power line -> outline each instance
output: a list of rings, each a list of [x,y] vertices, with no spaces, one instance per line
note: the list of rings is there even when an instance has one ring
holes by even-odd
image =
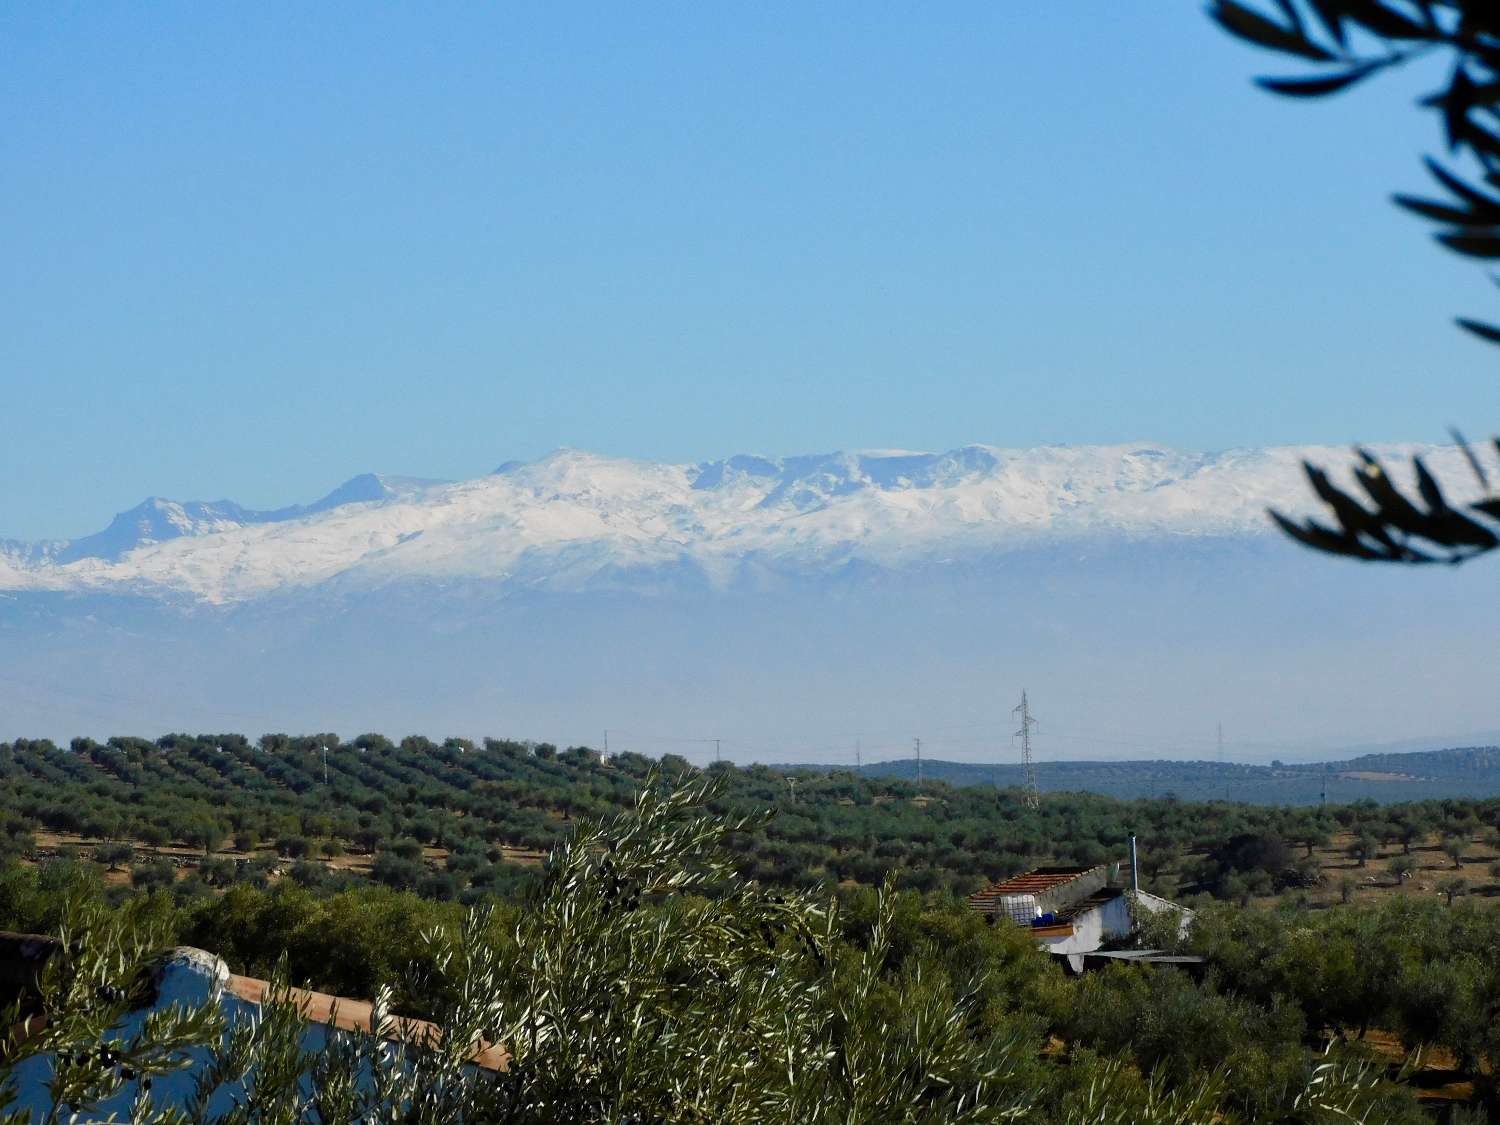
[[[714,740],[700,737],[690,737],[654,734],[616,728],[608,728],[617,735],[628,735],[638,741],[685,744],[705,744]]]
[[[818,755],[851,755],[850,747],[828,743],[787,746],[719,738],[720,745],[754,754],[780,757]],[[715,739],[676,734],[650,733],[612,727],[605,732],[606,741],[613,737],[614,741],[644,746],[655,744],[686,745],[706,745]],[[1157,747],[1166,744],[1179,746],[1191,740],[1160,737],[1138,742],[1132,739],[1111,738],[1050,728],[1049,738],[1082,743],[1094,742],[1125,747]],[[924,737],[924,748],[930,750],[933,743],[945,747],[988,747],[993,745],[993,736],[985,737],[942,737],[935,740]],[[891,740],[864,746],[861,732],[847,736],[859,742],[852,755],[861,763],[864,750],[887,753],[899,750],[902,745],[911,745]],[[943,729],[949,731],[993,729],[993,723]]]
[[[771,743],[640,732],[614,727],[604,730],[606,751],[634,748],[659,753],[671,748],[715,745],[715,760],[720,760],[725,747],[737,761],[750,756],[761,762],[791,762],[820,763],[851,762],[862,770],[864,751],[871,751],[872,764],[899,758],[901,747],[912,747],[912,742],[875,738],[869,746],[864,745],[863,732],[831,737],[842,742],[786,745],[777,740]],[[1225,760],[1227,749],[1220,730],[1208,737],[1139,734],[1117,730],[1110,734],[1049,726],[1048,745],[1059,742],[1141,751],[1141,756],[1177,759],[1191,755],[1203,759]],[[979,763],[990,761],[995,736],[967,737],[958,732],[996,728],[995,722],[943,728],[923,738],[924,763],[936,747],[940,758]],[[1284,752],[1289,743],[1235,741],[1241,751]]]

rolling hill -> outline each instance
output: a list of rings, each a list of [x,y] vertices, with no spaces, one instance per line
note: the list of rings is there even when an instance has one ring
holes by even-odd
[[[1088,792],[1126,799],[1173,796],[1185,800],[1227,800],[1266,805],[1313,805],[1324,799],[1340,805],[1369,798],[1382,804],[1450,797],[1481,798],[1500,794],[1500,746],[1485,746],[1410,753],[1372,754],[1336,761],[1264,766],[1212,761],[1133,760],[1105,761],[1046,761],[1037,764],[1038,787],[1045,792]],[[1021,766],[923,760],[922,771],[925,779],[959,785],[1021,786],[1024,780]],[[868,776],[914,778],[917,770],[914,758],[870,764],[860,771]]]

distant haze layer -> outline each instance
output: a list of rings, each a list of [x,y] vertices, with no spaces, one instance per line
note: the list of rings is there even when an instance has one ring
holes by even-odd
[[[1097,757],[1113,748],[1202,755],[1218,721],[1264,758],[1281,745],[1363,743],[1500,727],[1490,656],[1500,620],[1492,566],[1396,572],[1309,555],[1270,530],[1264,509],[1310,510],[1299,461],[1344,465],[1348,451],[1324,446],[1197,453],[1135,445],[1011,450],[975,445],[943,453],[868,451],[774,459],[743,455],[694,465],[649,464],[565,451],[462,483],[364,475],[311,504],[254,512],[230,501],[147,500],[100,532],[74,541],[0,542],[0,734],[100,734],[195,729],[499,733],[596,744],[614,727],[616,746],[708,756],[771,760],[862,739],[881,757],[928,731],[934,754],[977,760],[1009,754],[1009,711],[1026,685],[1045,719],[1039,737],[1051,757]],[[1468,478],[1457,449],[1420,447],[1431,466],[1459,486]],[[1378,448],[1395,463],[1419,447]]]

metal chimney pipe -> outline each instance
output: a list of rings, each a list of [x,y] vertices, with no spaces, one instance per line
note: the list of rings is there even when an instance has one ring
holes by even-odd
[[[1131,834],[1129,839],[1130,849],[1131,877],[1131,888],[1133,893],[1139,894],[1139,885],[1137,861],[1137,843],[1135,834]]]

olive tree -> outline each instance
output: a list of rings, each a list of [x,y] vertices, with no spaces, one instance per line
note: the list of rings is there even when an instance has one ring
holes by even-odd
[[[1427,158],[1427,168],[1445,196],[1437,200],[1397,194],[1394,201],[1405,210],[1439,225],[1438,242],[1456,253],[1480,261],[1500,260],[1500,7],[1491,0],[1273,0],[1254,3],[1212,0],[1209,15],[1234,36],[1312,67],[1312,73],[1260,78],[1262,88],[1297,99],[1329,96],[1420,58],[1446,56],[1448,82],[1421,103],[1438,113],[1451,156],[1469,169]],[[1329,510],[1332,523],[1311,519],[1299,522],[1271,513],[1283,531],[1309,547],[1346,557],[1402,563],[1459,562],[1500,547],[1500,501],[1479,456],[1455,429],[1452,434],[1465,453],[1484,496],[1473,503],[1454,507],[1420,457],[1414,459],[1415,493],[1398,486],[1378,458],[1361,448],[1354,469],[1357,491],[1337,486],[1320,466],[1305,465],[1313,491]],[[1500,344],[1500,327],[1462,316],[1457,324],[1481,339]]]
[[[1459,876],[1449,876],[1442,880],[1438,885],[1437,889],[1439,893],[1444,895],[1449,906],[1453,904],[1455,898],[1466,893],[1468,889],[1466,882]]]
[[[1367,834],[1360,834],[1348,847],[1348,854],[1357,861],[1358,867],[1364,867],[1369,859],[1379,857],[1379,843],[1374,836]]]
[[[1417,868],[1417,863],[1414,857],[1404,854],[1395,857],[1388,862],[1387,869],[1396,880],[1398,884],[1402,883],[1413,875]]]
[[[66,899],[58,935],[59,951],[48,958],[38,979],[38,996],[45,1020],[30,1018],[24,998],[18,998],[0,1018],[11,1031],[0,1072],[0,1114],[16,1100],[15,1067],[39,1055],[53,1058],[46,1089],[53,1110],[47,1120],[90,1119],[89,1109],[121,1092],[127,1082],[136,1081],[138,1092],[132,1115],[138,1120],[161,1120],[151,1109],[150,1078],[189,1066],[191,1049],[213,1040],[224,1028],[224,1018],[215,1005],[187,1008],[174,1005],[156,1011],[127,1036],[118,1032],[128,1013],[146,1003],[154,990],[153,961],[170,934],[162,919],[151,916],[149,900],[136,899],[116,914],[105,910],[97,899],[75,892]]]
[[[554,851],[502,936],[486,909],[469,911],[460,925],[427,927],[404,988],[423,997],[434,1031],[395,1020],[391,981],[376,991],[369,1031],[331,1032],[321,1050],[305,1050],[306,1016],[286,990],[287,960],[275,972],[270,1001],[226,1029],[213,1006],[163,1016],[142,1039],[108,1047],[124,995],[108,992],[106,1007],[91,1002],[99,986],[117,978],[121,934],[65,934],[87,952],[71,964],[93,968],[47,1002],[65,1016],[48,1025],[41,1049],[95,1060],[60,1069],[55,1105],[81,1117],[123,1083],[122,1058],[138,1076],[182,1065],[182,1051],[197,1043],[208,1057],[195,1073],[197,1093],[180,1113],[138,1098],[130,1119],[141,1122],[203,1120],[216,1090],[235,1089],[234,1122],[341,1121],[579,1123],[894,1123],[938,1125],[1041,1119],[1148,1125],[1242,1120],[1228,1102],[1230,1070],[1174,1077],[1168,1027],[1153,1030],[1152,1071],[1081,1055],[1070,1063],[1060,1090],[1058,1068],[1040,1059],[1041,1030],[1030,1018],[999,1009],[941,958],[902,958],[904,910],[915,906],[887,880],[857,941],[846,935],[837,898],[769,889],[737,875],[731,837],[760,831],[766,818],[709,812],[722,791],[713,777],[665,793],[651,777],[633,808],[604,822],[582,821]],[[1275,1094],[1284,1121],[1369,1119],[1380,1074],[1352,1063],[1329,1062],[1298,1069]],[[1155,973],[1139,982],[1170,992],[1174,1027],[1199,1034],[1199,1056],[1227,1043],[1248,1002],[1223,1000],[1209,1013],[1196,1011],[1201,989]],[[166,934],[129,931],[136,958]],[[499,1046],[507,1058],[501,1068],[475,1065],[476,1054]]]

